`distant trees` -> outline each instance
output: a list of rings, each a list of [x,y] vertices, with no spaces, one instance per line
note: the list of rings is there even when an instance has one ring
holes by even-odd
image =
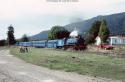
[[[100,29],[101,21],[95,21],[92,25],[92,27],[90,29],[86,38],[86,43],[89,44],[96,42],[95,41],[95,39],[98,35]]]
[[[107,26],[107,24],[105,20],[104,19],[101,23],[100,30],[99,29],[99,34],[98,34],[101,39],[101,40],[104,44],[107,40],[110,34],[110,32]]]
[[[22,42],[28,42],[29,40],[28,36],[25,34],[24,34],[21,39]]]
[[[14,27],[11,25],[8,27],[7,38],[8,45],[12,45],[16,43],[16,41],[14,35]]]
[[[48,35],[48,38],[51,39],[61,39],[65,37],[68,37],[70,33],[70,32],[63,27],[61,26],[53,26],[50,31]]]

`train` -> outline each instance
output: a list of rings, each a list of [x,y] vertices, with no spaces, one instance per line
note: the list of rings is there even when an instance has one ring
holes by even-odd
[[[16,43],[16,46],[33,47],[40,48],[56,48],[65,49],[65,50],[70,48],[74,50],[82,50],[86,49],[86,45],[84,43],[84,38],[80,37],[74,38],[75,37],[70,38],[72,37],[68,38],[66,38],[60,39],[50,40],[36,41],[22,42],[20,42]]]

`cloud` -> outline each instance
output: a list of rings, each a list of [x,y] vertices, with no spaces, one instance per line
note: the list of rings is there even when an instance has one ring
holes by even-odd
[[[64,3],[60,2],[59,3],[55,3],[47,2],[47,0],[0,0],[0,30],[2,30],[2,33],[0,33],[0,37],[3,36],[5,37],[6,35],[6,28],[11,24],[13,24],[16,28],[16,34],[15,32],[16,37],[18,37],[25,33],[35,34],[43,30],[48,29],[53,25],[57,25],[56,24],[60,25],[64,25],[71,22],[71,19],[74,19],[73,20],[78,18],[85,19],[91,18],[91,17],[99,15],[104,15],[121,12],[125,11],[125,5],[123,5],[124,2],[125,4],[125,0],[79,0],[79,2],[73,2],[67,3],[69,2]],[[31,28],[31,31],[28,30]],[[121,5],[122,4],[122,7]]]
[[[69,2],[65,3],[55,3],[47,2],[47,0],[0,0],[0,19],[4,19],[2,20],[9,19],[15,19],[20,18],[25,16],[25,17],[34,15],[38,15],[53,14],[57,14],[70,16],[71,15],[75,15],[75,13],[85,13],[89,12],[88,13],[96,11],[98,12],[102,10],[105,11],[113,8],[109,8],[114,4],[118,3],[122,2],[121,3],[125,2],[124,0],[106,0],[108,1],[102,0],[79,0],[79,2],[73,3],[72,2],[68,3]]]
[[[105,8],[110,5],[120,2],[122,2],[125,0],[107,0],[109,1],[101,0],[79,0],[79,2],[73,3],[52,3],[48,2],[45,0],[0,0],[0,18],[3,19],[12,19],[25,16],[39,15],[39,14],[43,15],[46,14],[56,14],[71,15],[75,12],[85,12],[99,10]]]

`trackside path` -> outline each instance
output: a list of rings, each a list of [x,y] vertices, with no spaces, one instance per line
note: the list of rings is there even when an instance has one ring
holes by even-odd
[[[17,58],[12,55],[9,54],[9,50],[0,50],[0,82],[122,82],[120,81],[115,81],[108,79],[100,78],[96,78],[87,76],[79,75],[75,73],[70,73],[58,71],[50,70],[46,68],[41,67],[27,63]]]

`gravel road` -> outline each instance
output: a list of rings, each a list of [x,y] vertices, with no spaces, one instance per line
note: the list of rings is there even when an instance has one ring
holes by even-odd
[[[17,58],[12,55],[9,54],[9,50],[3,49],[5,50],[0,50],[0,82],[121,82],[119,81],[114,81],[109,79],[99,78],[91,77],[89,76],[79,75],[75,73],[69,73],[61,71],[52,70],[42,67],[41,67],[27,63]]]

